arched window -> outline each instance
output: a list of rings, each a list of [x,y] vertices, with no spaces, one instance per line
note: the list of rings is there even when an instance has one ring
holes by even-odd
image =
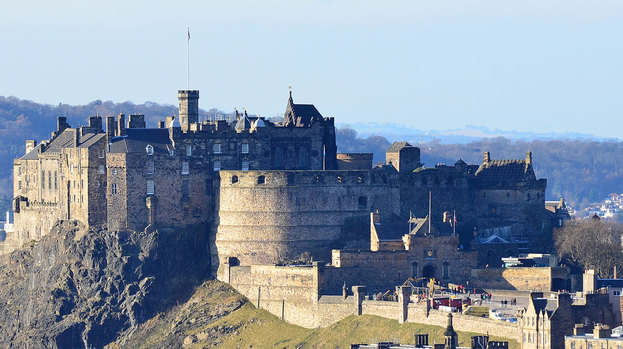
[[[146,147],[147,156],[148,155],[153,155],[154,151],[154,147],[151,145],[149,143]]]
[[[231,183],[233,184],[238,182],[239,180],[238,176],[234,175],[231,178]]]

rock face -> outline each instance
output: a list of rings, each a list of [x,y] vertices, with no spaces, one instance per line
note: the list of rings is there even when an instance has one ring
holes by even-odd
[[[61,222],[54,226],[49,235],[23,249],[6,256],[0,265],[0,347],[13,348],[100,348],[126,334],[130,333],[142,322],[178,303],[186,301],[195,287],[209,277],[209,257],[206,228],[201,226],[191,227],[182,231],[160,230],[141,232],[109,232],[105,230],[89,230],[75,222]]]

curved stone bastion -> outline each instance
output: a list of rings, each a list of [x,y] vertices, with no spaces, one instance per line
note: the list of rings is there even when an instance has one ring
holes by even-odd
[[[344,231],[347,225],[358,220],[368,223],[370,211],[378,210],[395,213],[399,213],[399,191],[397,173],[383,169],[362,171],[220,171],[219,192],[216,196],[217,217],[215,224],[216,231],[211,247],[213,273],[222,278],[222,267],[227,263],[235,265],[272,264],[283,263],[298,258],[302,253],[309,252],[316,259],[329,260],[332,248],[337,248],[344,244]],[[367,228],[362,234],[369,234]]]

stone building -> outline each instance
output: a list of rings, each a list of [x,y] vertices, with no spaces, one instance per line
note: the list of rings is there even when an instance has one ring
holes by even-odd
[[[72,129],[63,117],[58,119],[58,127],[50,139],[42,142],[28,141],[26,155],[14,161],[14,190],[15,234],[6,238],[13,247],[44,235],[58,219],[77,219],[90,226],[105,226],[110,230],[136,230],[204,224],[210,235],[213,273],[218,276],[221,263],[261,264],[280,263],[307,258],[330,260],[332,249],[353,246],[354,242],[369,244],[369,213],[377,210],[405,221],[428,216],[442,234],[434,238],[411,234],[418,251],[428,244],[432,253],[441,256],[441,246],[466,246],[475,230],[479,238],[493,231],[505,231],[508,244],[527,244],[552,235],[543,212],[546,180],[536,180],[529,152],[525,160],[492,160],[487,152],[483,165],[469,165],[459,159],[453,166],[422,167],[419,149],[405,142],[395,143],[388,149],[386,164],[372,168],[371,154],[337,154],[334,119],[322,116],[314,105],[294,103],[291,93],[287,101],[283,120],[277,123],[238,112],[233,123],[222,120],[198,122],[198,90],[178,91],[179,114],[158,123],[158,128],[147,128],[143,115],[106,116],[105,131],[99,116],[89,118],[89,125]],[[417,259],[417,275],[453,275],[463,275],[451,265],[436,264],[413,252]],[[452,236],[440,230],[448,229],[448,212],[452,212]],[[448,253],[450,261],[465,255]]]
[[[618,334],[611,334],[610,327],[606,325],[596,324],[593,328],[592,333],[586,333],[585,329],[583,324],[576,324],[572,335],[565,336],[565,349],[602,349],[600,348],[609,349],[623,349],[623,338]]]
[[[521,333],[520,341],[522,349],[553,349],[565,347],[565,336],[573,334],[574,324],[581,323],[590,328],[596,323],[606,324],[610,326],[614,325],[614,315],[609,304],[607,294],[588,294],[580,299],[572,300],[571,295],[566,293],[561,293],[549,298],[544,298],[542,293],[532,293],[529,300],[529,304],[518,321]]]

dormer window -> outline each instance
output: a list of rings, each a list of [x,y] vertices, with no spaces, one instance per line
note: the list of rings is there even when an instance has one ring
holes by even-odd
[[[153,155],[154,151],[154,149],[152,145],[148,144],[146,147],[147,156],[148,155]]]

